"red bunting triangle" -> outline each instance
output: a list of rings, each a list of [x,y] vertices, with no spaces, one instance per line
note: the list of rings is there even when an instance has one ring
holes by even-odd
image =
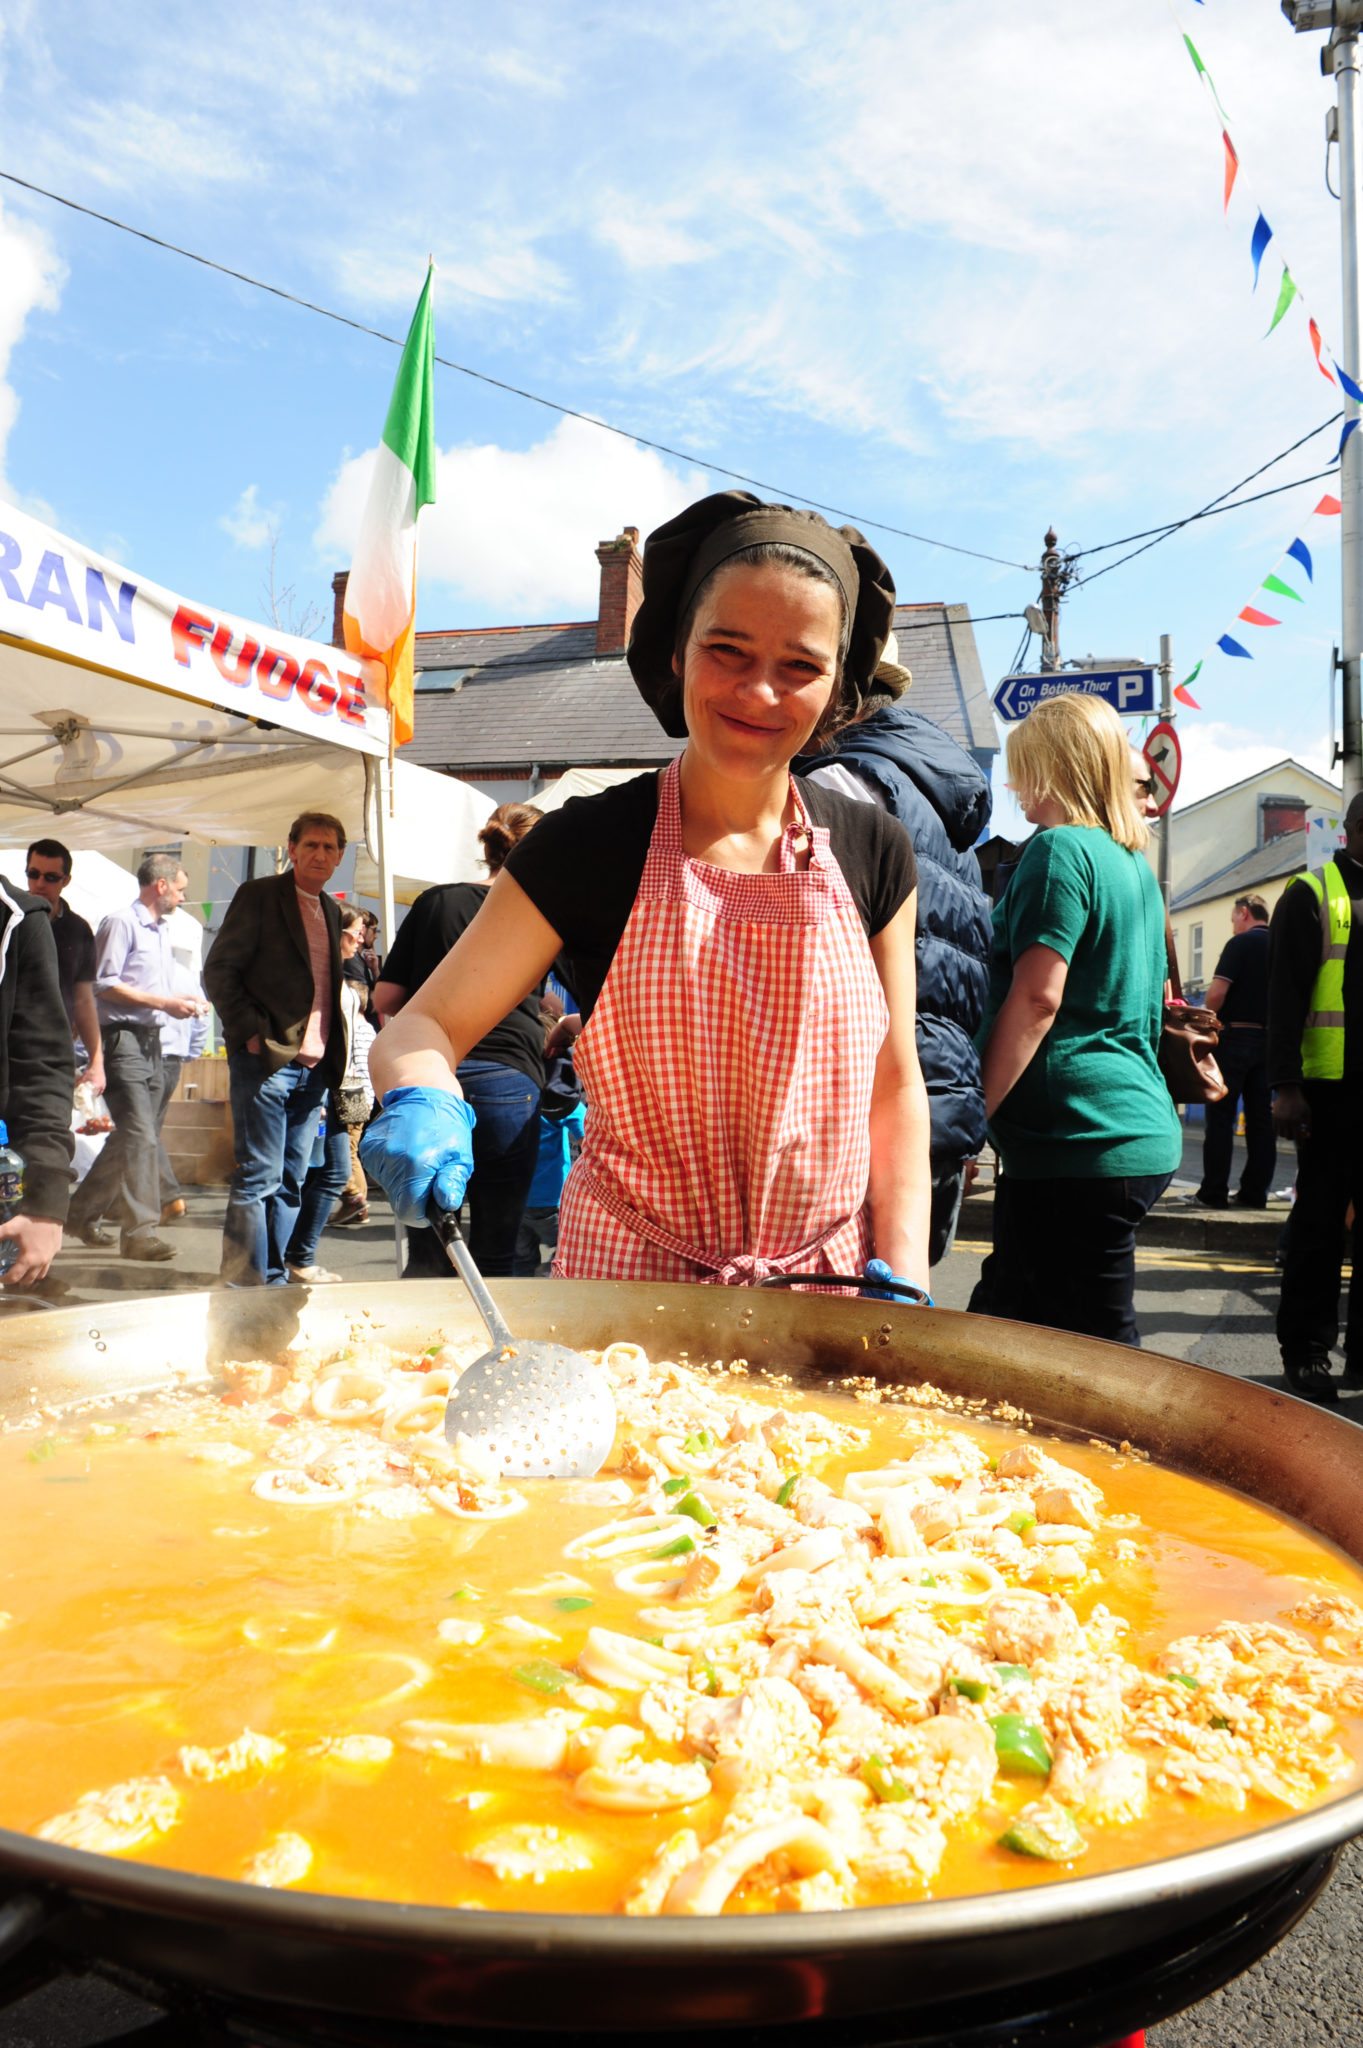
[[[1223,213],[1228,209],[1239,166],[1238,157],[1228,133],[1223,128],[1223,140],[1225,157]]]
[[[1312,510],[1314,515],[1332,516],[1342,513],[1342,505],[1340,499],[1326,493]]]
[[[1198,709],[1202,708],[1198,702],[1187,689],[1186,685],[1180,684],[1174,688],[1172,695],[1179,702],[1189,708]]]
[[[1270,627],[1279,624],[1279,620],[1252,606],[1247,606],[1237,615],[1240,619],[1250,624],[1261,627]]]
[[[1330,371],[1326,368],[1322,359],[1322,338],[1317,324],[1312,317],[1309,321],[1309,333],[1318,368],[1322,376],[1333,383],[1335,381]]]

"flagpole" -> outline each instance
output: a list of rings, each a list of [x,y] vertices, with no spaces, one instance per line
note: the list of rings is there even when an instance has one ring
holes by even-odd
[[[390,745],[387,753],[376,758],[377,800],[374,810],[375,856],[379,879],[380,934],[384,957],[391,951],[395,935],[395,897],[391,858],[392,793],[394,766],[392,755],[390,713]],[[401,1279],[404,1269],[405,1233],[401,1224],[394,1219],[394,1264],[396,1276]]]

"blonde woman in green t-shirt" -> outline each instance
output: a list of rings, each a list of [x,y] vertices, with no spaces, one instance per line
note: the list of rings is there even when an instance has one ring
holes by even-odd
[[[993,1247],[971,1301],[971,1309],[1137,1345],[1133,1304],[1135,1228],[1168,1183],[1181,1157],[1181,1129],[1157,1062],[1166,966],[1163,902],[1143,850],[1150,835],[1134,794],[1127,735],[1115,712],[1103,701],[1072,692],[1044,701],[1008,739],[1010,779],[1027,819],[1037,827],[995,912],[990,994],[979,1039],[990,1137],[1003,1168],[995,1200]]]

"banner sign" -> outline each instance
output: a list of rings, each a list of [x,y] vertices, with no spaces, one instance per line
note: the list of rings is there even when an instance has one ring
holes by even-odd
[[[167,589],[139,577],[9,505],[0,505],[0,634],[86,666],[141,681],[196,701],[313,738],[377,756],[388,749],[387,715],[374,700],[365,673],[374,666],[337,649],[186,601]]]
[[[1106,670],[1062,670],[1006,677],[994,695],[994,706],[1003,720],[1014,723],[1026,717],[1039,703],[1056,696],[1078,693],[1102,697],[1121,715],[1149,714],[1156,709],[1155,668],[1136,664],[1129,668]]]
[[[1335,854],[1344,847],[1345,837],[1342,810],[1338,815],[1325,811],[1308,811],[1306,819],[1306,865],[1309,870],[1317,869],[1334,858]]]

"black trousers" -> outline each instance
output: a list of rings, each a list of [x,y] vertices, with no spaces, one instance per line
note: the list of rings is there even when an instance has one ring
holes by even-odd
[[[118,1222],[124,1239],[152,1230],[159,1221],[162,1208],[158,1159],[159,1119],[163,1112],[162,1061],[158,1029],[109,1025],[103,1031],[106,1075],[105,1101],[114,1126],[89,1173],[72,1198],[68,1225],[73,1232],[91,1227],[104,1215]]]
[[[1228,1199],[1237,1106],[1243,1101],[1247,1157],[1239,1188],[1241,1202],[1258,1207],[1265,1202],[1277,1161],[1266,1062],[1266,1029],[1230,1026],[1222,1033],[1216,1056],[1228,1088],[1225,1098],[1206,1107],[1203,1170],[1199,1196],[1210,1205],[1223,1206]]]
[[[1016,1179],[1004,1173],[999,1176],[994,1199],[993,1244],[969,1303],[970,1311],[1097,1337],[1138,1348],[1140,1340],[1134,1316],[1135,1230],[1173,1176]]]
[[[1338,1340],[1340,1300],[1346,1214],[1350,1203],[1363,1210],[1363,1074],[1337,1082],[1309,1081],[1303,1085],[1311,1108],[1311,1136],[1298,1147],[1297,1193],[1286,1241],[1277,1333],[1284,1360],[1301,1363],[1315,1350],[1330,1350]],[[1346,1321],[1345,1352],[1355,1369],[1363,1364],[1363,1289],[1358,1252],[1360,1225],[1355,1217],[1354,1254]]]

